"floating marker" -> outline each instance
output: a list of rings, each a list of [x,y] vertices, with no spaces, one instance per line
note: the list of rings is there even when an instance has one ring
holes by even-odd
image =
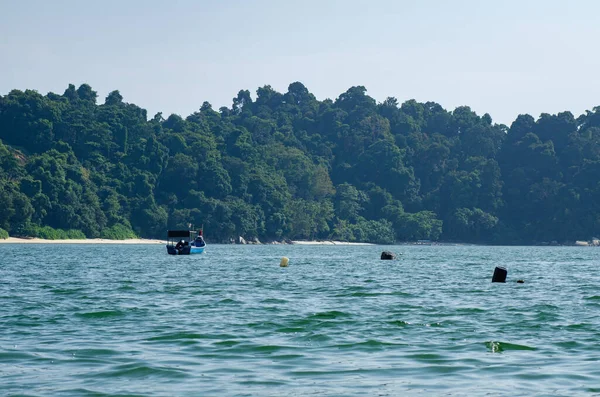
[[[524,280],[517,280],[517,283],[522,283],[520,284],[524,283]]]
[[[285,257],[282,257],[280,264],[280,267],[287,267],[289,262],[289,258]]]
[[[381,255],[381,260],[392,260],[396,258],[396,255],[393,253],[389,251],[383,251]]]
[[[493,274],[492,282],[498,282],[503,283],[506,281],[507,273],[507,269],[503,267],[496,267]]]

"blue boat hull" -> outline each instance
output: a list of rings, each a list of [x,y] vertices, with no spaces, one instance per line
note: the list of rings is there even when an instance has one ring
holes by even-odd
[[[200,247],[190,246],[186,246],[182,248],[178,249],[174,247],[176,246],[170,245],[166,245],[168,254],[173,255],[182,255],[201,254],[205,251],[205,246]]]
[[[201,247],[191,247],[190,252],[190,254],[202,254],[204,252],[205,246]]]

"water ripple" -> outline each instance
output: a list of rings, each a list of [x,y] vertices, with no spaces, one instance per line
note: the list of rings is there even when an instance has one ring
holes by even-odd
[[[39,246],[26,256],[15,256],[10,245],[0,245],[0,364],[0,395],[56,396],[191,396],[201,395],[246,396],[505,395],[586,395],[600,393],[598,364],[600,329],[600,275],[596,272],[600,250],[568,247],[372,246],[210,246],[202,257],[169,257],[160,246]],[[491,284],[493,268],[501,264],[509,269],[507,284]],[[383,249],[404,253],[399,261],[383,266],[378,257]],[[291,258],[289,268],[281,269],[278,262],[283,255]]]

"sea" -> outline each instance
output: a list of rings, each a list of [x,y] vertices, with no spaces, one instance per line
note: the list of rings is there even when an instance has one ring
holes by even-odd
[[[0,395],[5,396],[473,396],[600,396],[600,247],[519,247],[440,245],[362,246],[334,245],[208,245],[204,255],[168,256],[163,245],[1,244],[0,249]],[[491,283],[492,275],[497,265],[508,269],[507,283]],[[379,260],[384,249],[397,254],[396,260]],[[280,267],[281,258],[289,257],[289,267]]]

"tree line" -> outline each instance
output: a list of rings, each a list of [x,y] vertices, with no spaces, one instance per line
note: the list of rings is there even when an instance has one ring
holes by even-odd
[[[110,93],[102,104],[97,104],[97,93],[88,85],[70,86],[61,94],[14,90],[0,97],[0,230],[0,235],[54,238],[118,238],[141,237],[164,238],[165,230],[203,224],[209,241],[226,242],[238,236],[263,240],[298,239],[332,239],[384,243],[421,239],[500,244],[519,244],[586,239],[599,234],[600,220],[600,106],[577,117],[569,112],[539,116],[519,115],[510,127],[493,122],[489,114],[478,115],[465,105],[450,111],[434,102],[407,101],[401,104],[392,96],[379,104],[360,86],[352,87],[335,99],[317,100],[302,83],[294,82],[284,94],[266,86],[257,89],[255,99],[247,89],[239,92],[230,106],[216,110],[206,101],[198,111],[184,118],[176,114],[147,116],[146,110],[125,101],[118,90]]]

